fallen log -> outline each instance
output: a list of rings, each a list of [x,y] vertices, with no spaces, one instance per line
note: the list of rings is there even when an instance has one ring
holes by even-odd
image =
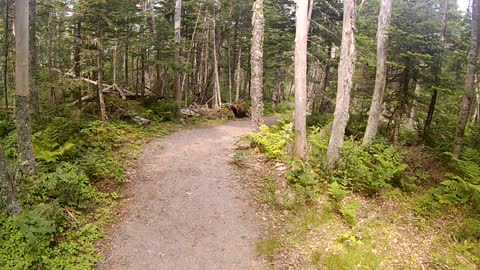
[[[101,84],[104,88],[102,91],[105,93],[109,93],[118,92],[122,99],[124,100],[129,96],[136,96],[136,94],[128,90],[120,88],[117,84],[110,85],[105,83]],[[64,76],[69,77],[75,79],[79,79],[87,83],[97,86],[99,82],[86,78],[82,77],[78,77],[71,73],[70,72],[64,73],[60,70],[55,68],[51,69],[63,75]],[[116,91],[111,91],[109,90],[113,89]]]
[[[116,108],[115,114],[119,117],[122,118],[127,118],[131,120],[137,124],[141,126],[145,126],[150,124],[151,122],[151,120],[145,118],[140,116],[137,112],[133,111],[128,111],[116,105],[114,105],[112,106]]]
[[[236,118],[245,118],[250,116],[250,112],[249,112],[247,104],[242,100],[241,99],[229,105],[229,107],[232,111],[234,114]]]

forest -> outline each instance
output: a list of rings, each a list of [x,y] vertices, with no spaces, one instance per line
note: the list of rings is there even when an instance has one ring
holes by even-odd
[[[246,269],[480,269],[480,97],[479,72],[480,0],[152,0],[1,0],[0,13],[0,269]]]

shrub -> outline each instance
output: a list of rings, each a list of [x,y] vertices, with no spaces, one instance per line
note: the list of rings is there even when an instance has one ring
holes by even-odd
[[[56,167],[54,171],[41,174],[38,182],[33,186],[32,191],[35,197],[41,202],[52,200],[56,200],[58,203],[79,208],[86,208],[90,199],[94,197],[96,191],[90,186],[88,177],[84,173],[78,166],[70,163],[62,162]]]
[[[402,162],[403,158],[394,147],[384,140],[379,140],[366,147],[361,146],[358,142],[352,141],[346,141],[342,153],[342,157],[338,164],[337,168],[332,173],[332,179],[346,186],[350,187],[354,190],[363,192],[368,195],[372,195],[385,188],[388,188],[394,185],[401,185],[401,180],[403,173],[408,166]]]
[[[108,154],[102,154],[93,152],[89,152],[86,156],[80,163],[82,168],[85,172],[86,175],[90,180],[97,181],[105,179],[114,179],[117,183],[121,183],[124,181],[126,174],[124,169],[122,165],[116,160]]]
[[[292,129],[292,124],[283,123],[278,126],[268,127],[264,125],[260,128],[260,132],[252,134],[251,137],[254,144],[260,151],[264,153],[267,158],[272,159],[280,159],[285,156],[287,152],[286,149],[287,143],[291,141],[293,136]]]
[[[315,113],[310,115],[309,115],[308,114],[306,123],[308,124],[306,125],[312,127],[310,126],[322,127],[326,125],[333,120],[333,115],[324,113]]]

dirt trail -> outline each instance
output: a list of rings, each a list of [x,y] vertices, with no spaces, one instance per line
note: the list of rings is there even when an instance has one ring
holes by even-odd
[[[247,191],[235,180],[230,162],[233,155],[235,138],[248,133],[250,129],[250,121],[234,121],[212,128],[180,131],[166,138],[157,140],[146,145],[145,151],[139,160],[137,171],[133,173],[132,182],[127,195],[124,217],[116,226],[111,235],[112,240],[108,246],[106,258],[97,268],[114,270],[131,269],[147,270],[154,269],[180,270],[185,269],[263,269],[261,261],[255,257],[255,245],[259,230],[255,220],[255,211],[249,205],[247,199]]]

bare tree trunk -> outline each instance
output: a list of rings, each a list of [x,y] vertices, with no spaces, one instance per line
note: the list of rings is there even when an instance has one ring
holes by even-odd
[[[479,88],[477,84],[476,91],[476,96],[475,113],[474,121],[476,124],[480,124],[480,86]]]
[[[18,136],[18,143],[21,171],[25,174],[32,174],[36,173],[36,166],[33,151],[31,125],[30,90],[30,84],[29,65],[30,61],[29,52],[29,46],[30,42],[29,35],[29,4],[28,0],[16,0],[15,7],[15,34],[16,62],[15,66],[16,96],[16,124]]]
[[[252,26],[253,24],[252,34],[251,57],[251,81],[250,85],[251,89],[252,113],[252,126],[254,131],[258,131],[263,124],[263,53],[264,31],[264,23],[263,0],[255,0],[253,7]]]
[[[371,105],[369,114],[369,118],[363,141],[364,144],[370,144],[377,135],[380,118],[383,106],[383,102],[386,85],[387,65],[386,65],[388,41],[388,28],[390,24],[391,8],[392,3],[391,0],[382,0],[378,19],[377,42],[377,64],[375,86]]]
[[[229,46],[228,48],[228,80],[229,98],[229,102],[231,105],[232,101],[232,81],[231,60],[231,50]]]
[[[174,59],[176,66],[174,80],[174,97],[177,105],[176,113],[178,117],[181,114],[180,109],[182,98],[181,74],[178,70],[181,64],[180,53],[181,47],[180,49],[181,43],[181,20],[182,4],[182,0],[176,0],[175,4],[174,23],[174,38],[175,46]]]
[[[480,28],[479,22],[480,16],[480,5],[479,0],[473,0],[472,15],[472,19],[471,28],[472,26],[470,48],[467,61],[467,73],[465,81],[465,94],[460,109],[453,147],[453,158],[459,158],[462,150],[465,130],[467,125],[472,104],[475,98],[475,78],[477,67],[476,68],[478,53],[478,39]]]
[[[345,131],[349,116],[350,95],[352,86],[352,82],[355,65],[355,27],[355,0],[344,0],[343,28],[342,33],[341,56],[338,71],[338,85],[336,102],[336,106],[335,110],[331,136],[327,153],[327,165],[331,170],[340,158],[340,151],[343,146]]]
[[[4,53],[3,74],[3,82],[5,105],[5,109],[6,117],[8,117],[8,109],[9,105],[8,94],[8,65],[10,45],[10,34],[9,36],[10,30],[10,13],[9,15],[10,7],[10,0],[6,0],[5,7],[5,19],[4,40],[5,44],[4,49]]]
[[[78,14],[76,14],[77,18],[74,31],[74,60],[75,64],[74,69],[75,77],[79,78],[82,76],[81,71],[81,20]],[[76,85],[77,91],[76,91],[78,103],[79,108],[82,108],[83,104],[82,103],[82,88],[79,84],[77,87]],[[78,6],[78,1],[77,4]]]
[[[98,40],[97,49],[97,94],[100,111],[101,118],[104,123],[107,123],[108,118],[107,116],[104,98],[102,89],[103,87],[103,50],[102,46]]]
[[[30,41],[29,49],[30,51],[29,55],[30,59],[30,71],[29,75],[30,77],[31,107],[32,111],[35,115],[40,112],[39,99],[39,95],[38,90],[36,84],[36,67],[37,65],[36,46],[36,0],[29,0],[29,10],[30,8],[29,17],[29,32],[30,38],[29,43]]]
[[[214,6],[213,27],[213,46],[214,68],[214,74],[215,78],[214,91],[214,107],[217,108],[221,107],[222,102],[221,97],[220,82],[219,75],[218,54],[217,42],[216,25],[216,19],[217,21],[216,15],[215,8]]]
[[[240,43],[238,51],[237,67],[236,76],[236,88],[235,97],[235,101],[238,101],[240,97],[241,80],[241,70],[242,46]]]
[[[308,17],[309,5],[307,1],[297,1],[296,20],[295,54],[295,110],[294,115],[295,121],[294,126],[295,130],[294,151],[293,158],[304,160],[306,159],[306,123],[307,89],[307,55],[308,33]]]
[[[411,103],[410,110],[409,119],[406,126],[407,129],[412,132],[415,131],[417,124],[417,101],[416,101],[420,94],[420,85],[417,81],[415,84],[415,89],[414,96]]]
[[[434,88],[429,106],[429,108],[423,131],[423,142],[427,144],[429,137],[429,132],[434,115],[436,105],[439,93],[437,87]],[[442,71],[442,66],[443,60],[442,60],[445,53],[446,47],[446,36],[448,25],[449,0],[445,0],[443,3],[443,8],[444,12],[443,17],[443,27],[441,40],[442,46],[442,52],[439,58],[440,63],[439,72],[440,74]],[[437,80],[438,82],[438,77]]]
[[[129,44],[128,37],[125,41],[125,47],[124,64],[124,76],[125,86],[128,90],[129,80],[129,64],[128,60],[129,54]]]
[[[16,197],[16,185],[15,180],[10,173],[8,168],[9,168],[7,160],[5,156],[4,149],[0,146],[0,200],[6,208],[9,214],[14,216],[20,214],[22,209]]]

